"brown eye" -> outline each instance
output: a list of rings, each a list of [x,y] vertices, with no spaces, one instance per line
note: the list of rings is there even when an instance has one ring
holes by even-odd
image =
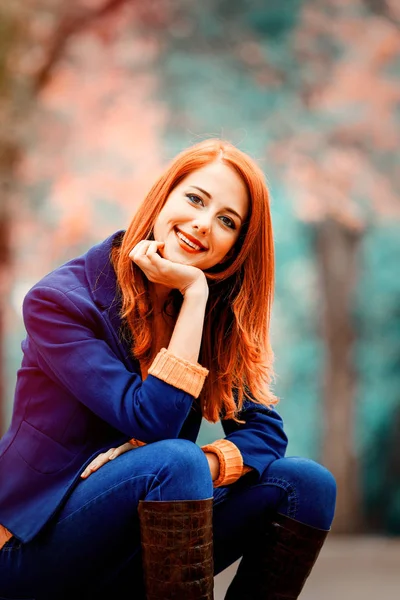
[[[233,229],[237,229],[236,228],[235,222],[231,219],[225,216],[221,216],[220,219],[225,225]]]
[[[192,203],[198,205],[204,205],[203,200],[198,196],[194,194],[186,194],[186,196],[190,201]]]

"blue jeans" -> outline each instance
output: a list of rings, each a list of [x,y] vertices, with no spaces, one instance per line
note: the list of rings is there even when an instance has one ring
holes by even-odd
[[[260,521],[267,511],[277,511],[314,527],[329,529],[333,518],[336,492],[335,482],[331,474],[321,465],[304,458],[285,458],[274,461],[260,478],[256,473],[249,473],[232,485],[213,490],[208,463],[202,450],[195,444],[186,440],[167,440],[151,444],[128,452],[109,462],[85,480],[81,480],[51,522],[29,543],[21,544],[13,538],[0,551],[0,598],[14,599],[59,600],[63,598],[91,598],[118,599],[126,596],[127,589],[132,600],[144,600],[141,564],[139,522],[137,508],[140,500],[164,501],[205,499],[214,496],[214,549],[215,575],[242,556],[245,543],[257,529]]]

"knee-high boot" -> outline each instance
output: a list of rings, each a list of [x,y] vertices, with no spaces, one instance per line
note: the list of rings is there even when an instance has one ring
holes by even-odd
[[[178,501],[140,501],[139,510],[144,578],[147,600],[213,600],[213,566],[212,515],[213,499]]]
[[[275,514],[272,518],[268,519],[257,536],[247,547],[234,578],[228,589],[225,600],[293,600],[297,599],[311,571],[329,532],[308,526],[281,514]]]

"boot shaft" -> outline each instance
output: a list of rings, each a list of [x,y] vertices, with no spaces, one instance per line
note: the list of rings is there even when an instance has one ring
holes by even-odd
[[[142,546],[143,566],[147,600],[213,600],[213,582],[212,499],[195,501],[148,502],[143,500],[139,504],[139,514]]]
[[[311,527],[280,514],[276,514],[273,518],[267,520],[257,538],[246,550],[239,566],[238,571],[228,589],[225,600],[292,600],[297,600],[314,565],[329,532]]]

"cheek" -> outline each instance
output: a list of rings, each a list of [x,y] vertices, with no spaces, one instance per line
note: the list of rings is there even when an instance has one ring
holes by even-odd
[[[161,218],[160,220],[161,215],[161,213],[157,218],[153,226],[153,231],[154,239],[157,241],[160,230]]]
[[[160,213],[154,224],[154,233],[159,235],[166,236],[171,229],[179,219],[179,215],[177,214],[175,210],[169,209],[166,206]]]
[[[237,241],[238,237],[236,234],[233,238],[233,236],[229,235],[220,241],[220,250],[223,254],[224,255],[228,254],[229,252],[233,252],[234,247]]]
[[[154,237],[156,240],[160,240],[165,236],[166,224],[166,220],[167,216],[165,212],[166,211],[162,211],[157,218],[153,227]]]

